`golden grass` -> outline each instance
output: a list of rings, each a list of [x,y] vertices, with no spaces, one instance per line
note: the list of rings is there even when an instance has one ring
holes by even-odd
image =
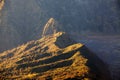
[[[79,44],[74,44],[65,48],[64,50],[63,48],[63,53],[66,53],[71,51],[76,50],[82,47],[84,45],[82,44],[77,43]]]
[[[38,75],[37,73],[35,73],[31,74],[23,75],[22,79],[32,79]]]
[[[61,33],[54,34],[54,36],[50,36],[44,37],[41,39],[36,41],[32,41],[17,47],[11,50],[6,51],[1,54],[0,55],[0,78],[1,76],[5,79],[9,78],[10,79],[18,79],[22,80],[27,79],[37,79],[44,80],[49,79],[58,80],[62,80],[71,78],[75,78],[77,77],[82,79],[85,80],[89,79],[88,74],[89,76],[89,69],[86,65],[87,61],[83,56],[81,56],[79,49],[84,45],[82,44],[74,44],[69,46],[65,48],[59,48],[55,43],[57,36],[59,36],[63,34],[63,33],[59,32]],[[12,57],[6,56],[12,53],[14,55],[10,56]],[[45,69],[46,70],[41,70],[41,69]],[[47,56],[44,55],[46,54]],[[46,72],[41,72],[44,71]]]

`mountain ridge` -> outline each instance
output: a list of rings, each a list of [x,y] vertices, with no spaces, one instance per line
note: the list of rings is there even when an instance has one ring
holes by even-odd
[[[95,79],[100,80],[110,80],[110,74],[108,68],[105,63],[101,60],[93,53],[82,44],[80,43],[78,43],[71,39],[67,34],[63,32],[59,32],[57,33],[45,36],[43,38],[36,40],[31,41],[18,47],[11,50],[6,51],[2,53],[0,53],[0,78],[3,79],[23,79],[21,80],[28,79],[32,79],[49,80],[47,79],[54,80],[64,80],[75,79],[82,80],[80,79],[86,80],[84,79],[93,80]],[[104,68],[105,70],[102,69]]]

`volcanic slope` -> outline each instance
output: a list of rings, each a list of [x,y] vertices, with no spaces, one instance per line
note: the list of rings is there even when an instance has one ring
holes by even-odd
[[[75,42],[75,41],[70,38],[70,36],[63,32],[59,32],[57,33],[45,36],[38,40],[34,40],[20,46],[11,50],[4,51],[3,53],[0,53],[0,80],[7,80],[5,79],[12,80],[111,80],[108,68],[105,63],[104,63],[93,53],[86,48],[83,44]]]

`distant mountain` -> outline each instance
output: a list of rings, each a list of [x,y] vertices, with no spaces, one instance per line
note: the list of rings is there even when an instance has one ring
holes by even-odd
[[[41,39],[35,40],[28,42],[27,43],[10,50],[0,53],[0,79],[3,80],[5,79],[14,80],[18,79],[23,80],[30,80],[34,79],[45,80],[85,80],[111,80],[110,75],[108,68],[104,62],[98,58],[95,54],[90,51],[83,44],[75,42],[74,40],[70,38],[70,36],[63,32],[59,32],[49,35],[44,35]]]
[[[18,45],[26,42],[31,40],[40,38],[41,33],[43,29],[44,24],[52,17],[62,26],[61,29],[62,31],[73,34],[79,34],[77,35],[83,34],[87,35],[93,33],[98,34],[96,33],[111,34],[120,34],[120,4],[119,0],[28,0],[2,0],[0,1],[5,1],[4,7],[3,8],[1,12],[0,10],[0,51],[4,51],[4,50],[12,48]]]

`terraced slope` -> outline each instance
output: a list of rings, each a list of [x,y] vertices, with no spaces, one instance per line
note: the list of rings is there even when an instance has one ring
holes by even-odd
[[[15,79],[22,80],[27,80],[31,79],[40,80],[97,80],[111,80],[108,68],[96,55],[88,50],[83,44],[79,43],[77,43],[73,40],[67,35],[63,32],[58,32],[58,33],[46,36],[40,39],[35,41],[31,41],[18,47],[11,50],[6,51],[2,53],[0,53],[0,79],[2,80],[6,79],[11,80],[17,80]]]

